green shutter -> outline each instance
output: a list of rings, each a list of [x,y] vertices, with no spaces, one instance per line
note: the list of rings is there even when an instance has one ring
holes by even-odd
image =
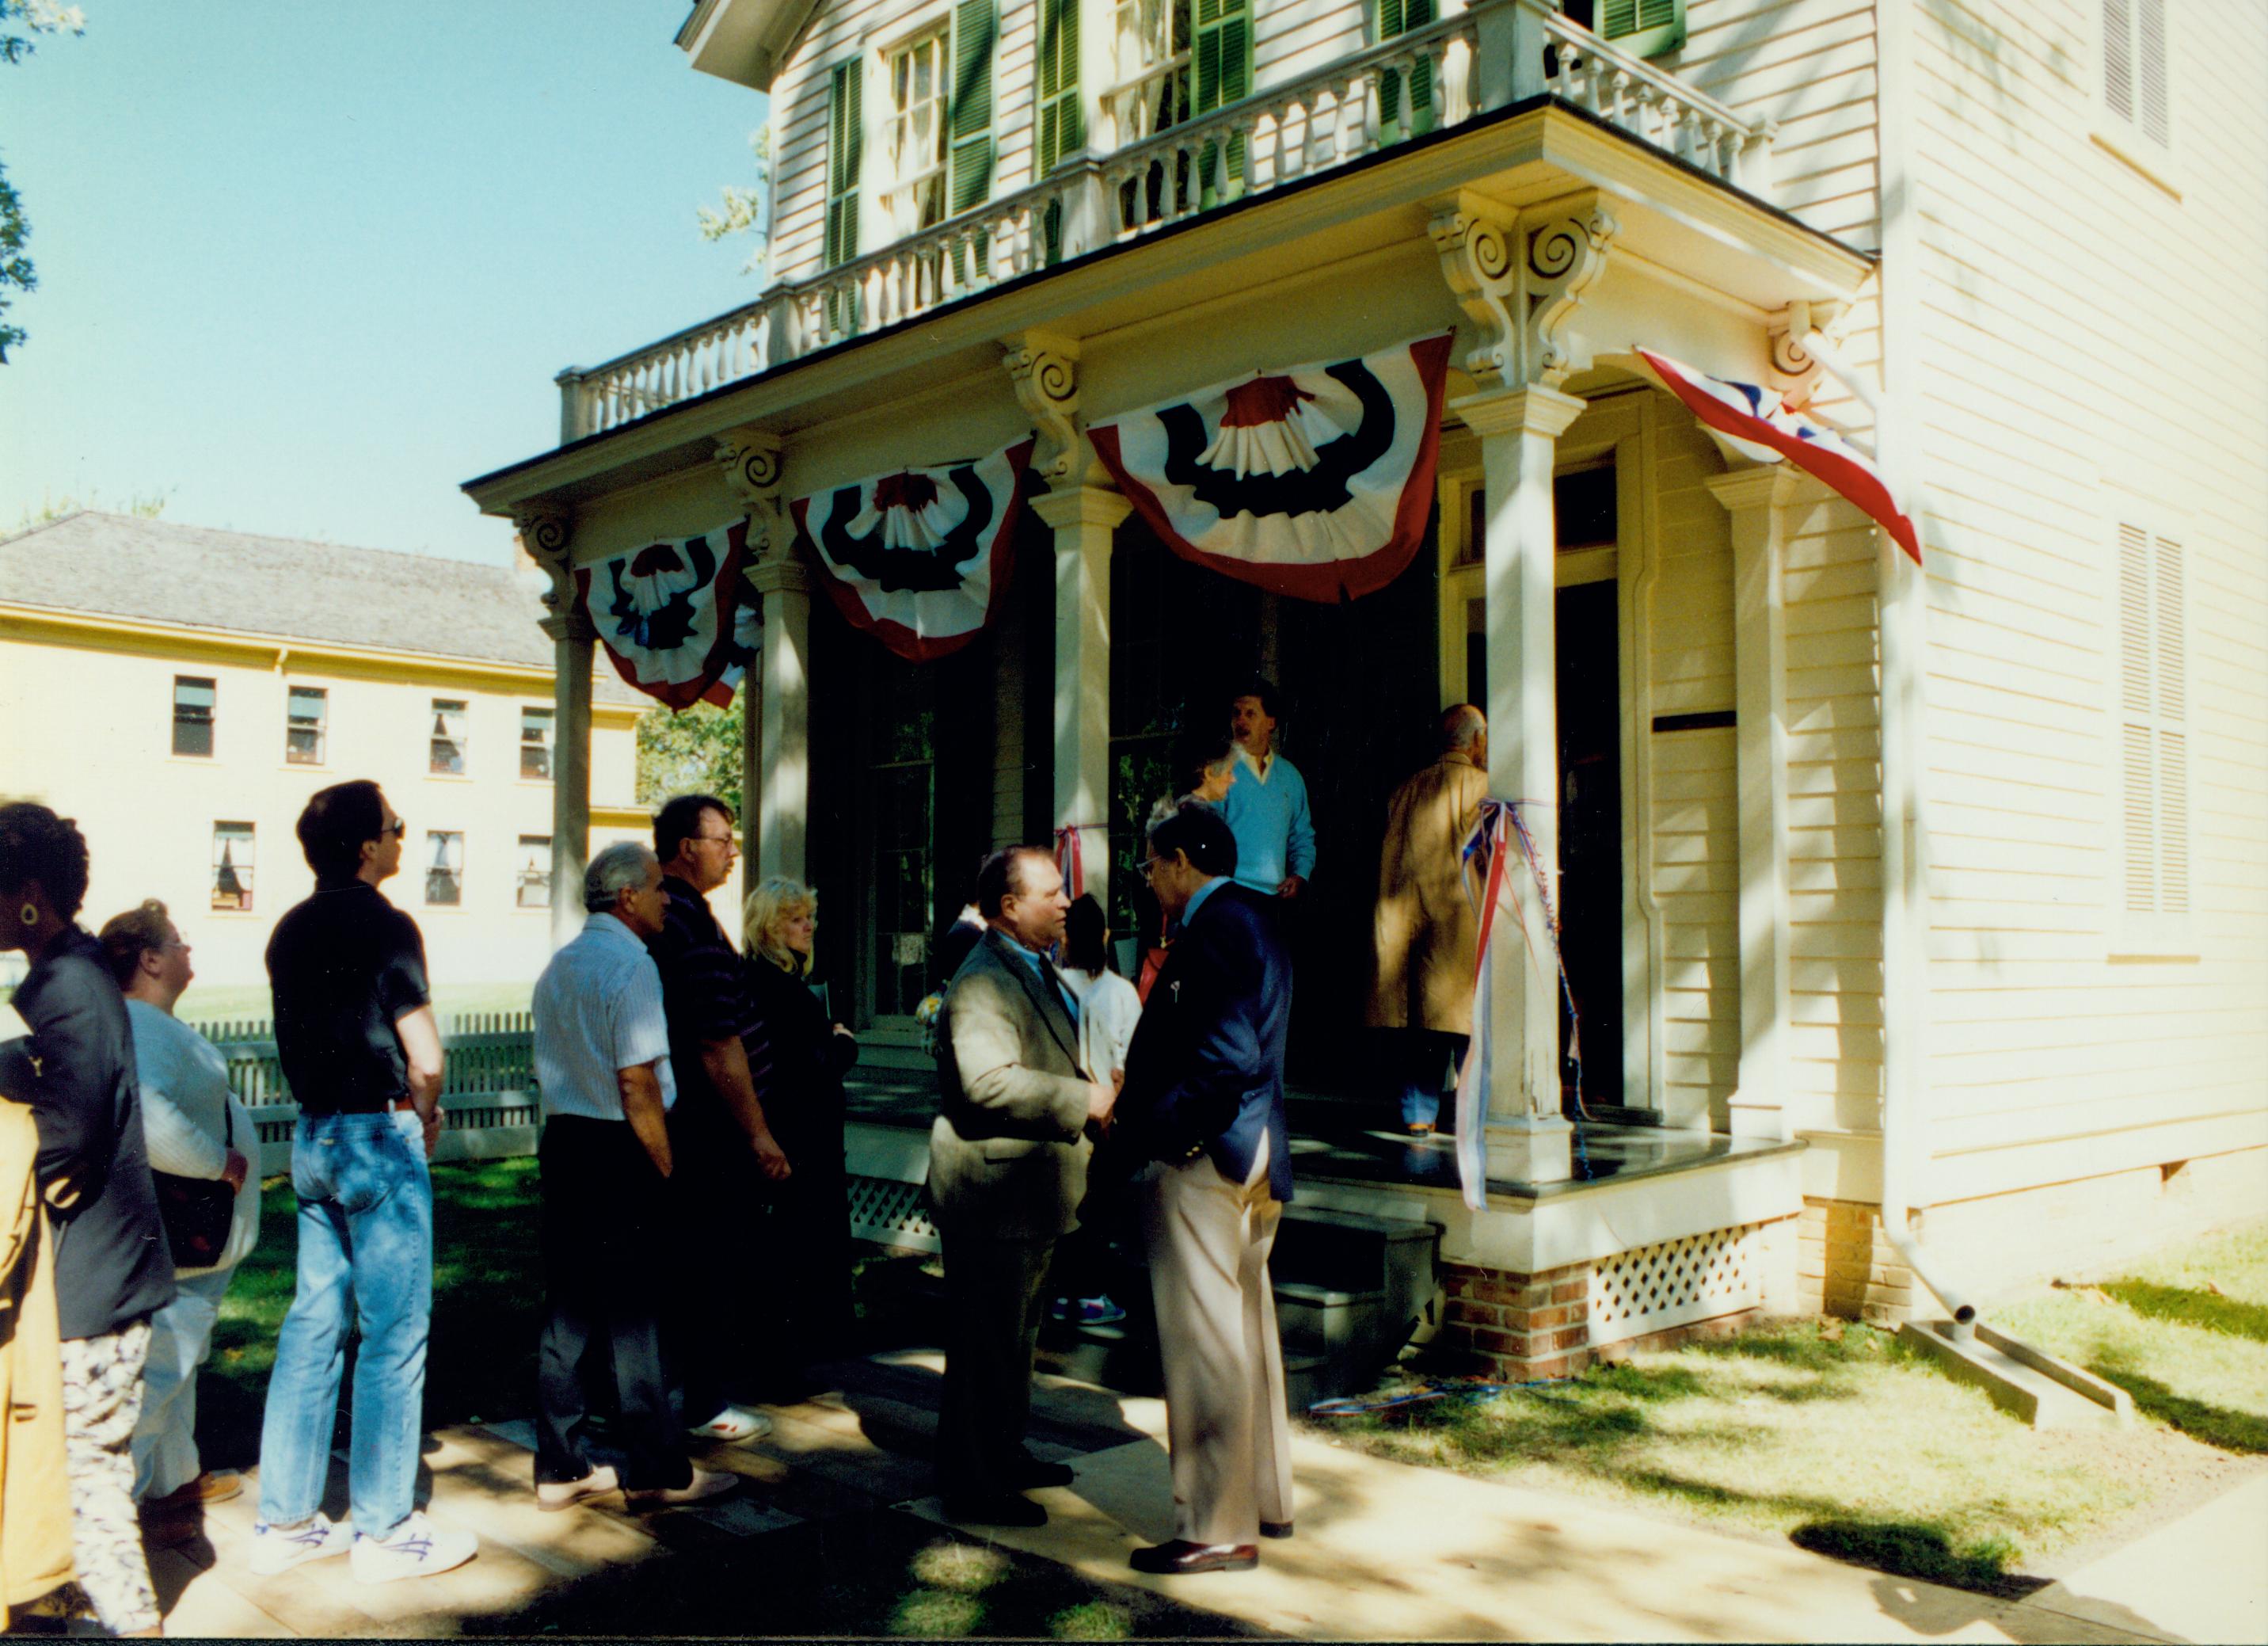
[[[1687,0],[1600,0],[1598,13],[1600,36],[1634,55],[1646,58],[1681,48],[1687,38]]]
[[[822,254],[825,265],[831,268],[848,262],[857,255],[859,187],[863,142],[861,63],[855,58],[832,70],[829,88],[829,145],[827,203]]]
[[[948,213],[956,214],[983,203],[990,196],[995,153],[993,136],[993,78],[998,30],[996,0],[961,0],[955,9],[952,43],[953,77],[949,110],[950,134]]]
[[[1434,102],[1430,65],[1421,65],[1410,87],[1409,116],[1406,131],[1402,119],[1402,73],[1389,70],[1381,76],[1381,117],[1388,129],[1387,141],[1432,129]],[[1374,0],[1374,41],[1381,44],[1403,33],[1426,27],[1438,19],[1437,0]]]
[[[1196,70],[1195,114],[1198,116],[1250,95],[1253,85],[1253,47],[1249,0],[1197,0],[1193,55]],[[1240,137],[1233,143],[1227,167],[1232,194],[1240,192],[1244,173],[1244,140]],[[1203,184],[1211,187],[1213,153],[1209,146],[1201,160]]]
[[[1040,42],[1039,175],[1044,177],[1064,161],[1062,158],[1086,146],[1086,114],[1079,93],[1079,0],[1040,0]]]

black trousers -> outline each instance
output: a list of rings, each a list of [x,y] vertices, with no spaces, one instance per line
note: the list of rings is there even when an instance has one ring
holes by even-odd
[[[938,1434],[937,1471],[940,1489],[948,1495],[975,1495],[1014,1490],[1013,1470],[1022,1459],[1044,1282],[1056,1242],[1052,1239],[1000,1239],[947,1229],[943,1236],[947,1307],[946,1360]]]
[[[674,1171],[670,1183],[670,1275],[664,1331],[676,1407],[684,1425],[699,1425],[715,1417],[728,1405],[761,1404],[774,1362],[766,1313],[755,1301],[776,1275],[775,1249],[767,1238],[768,1188],[744,1136],[728,1118],[691,1109],[682,1095],[668,1122]]]
[[[541,1250],[548,1306],[538,1349],[537,1480],[554,1482],[582,1479],[596,1463],[612,1463],[630,1489],[681,1486],[690,1480],[690,1465],[669,1409],[658,1302],[667,1244],[666,1185],[626,1122],[562,1116],[548,1120],[541,1140]],[[615,1406],[603,1446],[590,1435],[592,1408],[607,1403],[585,1380],[595,1383],[610,1368]]]
[[[854,1320],[851,1273],[854,1258],[850,1227],[843,1117],[839,1108],[806,1116],[784,1110],[774,1121],[775,1134],[790,1159],[792,1173],[784,1184],[770,1185],[770,1245],[778,1252],[792,1255],[772,1277],[775,1288],[770,1301],[779,1326],[765,1375],[783,1394],[795,1391],[811,1363],[841,1354],[850,1344]]]

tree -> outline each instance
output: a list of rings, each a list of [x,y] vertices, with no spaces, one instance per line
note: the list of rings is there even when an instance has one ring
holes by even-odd
[[[737,693],[727,709],[703,702],[680,712],[659,705],[642,715],[637,722],[636,798],[640,804],[654,805],[680,793],[703,793],[722,797],[738,811],[741,786],[746,691]]]
[[[697,231],[704,240],[714,242],[743,233],[757,236],[757,243],[741,269],[743,273],[757,272],[765,265],[767,251],[763,240],[763,210],[769,191],[770,129],[759,129],[750,135],[749,144],[755,160],[756,180],[753,187],[724,186],[718,207],[696,207]]]
[[[26,341],[26,332],[4,319],[12,300],[11,291],[26,294],[36,289],[35,267],[24,251],[30,230],[18,194],[0,166],[0,364],[6,363],[9,349]],[[84,16],[78,6],[57,4],[56,0],[0,0],[0,63],[14,64],[34,50],[33,34],[63,32],[84,33]]]

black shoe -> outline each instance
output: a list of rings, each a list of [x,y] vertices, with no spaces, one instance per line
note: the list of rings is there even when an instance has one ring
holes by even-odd
[[[1248,1545],[1203,1545],[1176,1539],[1163,1544],[1133,1550],[1129,1563],[1136,1570],[1154,1575],[1194,1575],[1215,1571],[1251,1569],[1258,1565],[1257,1547]]]
[[[1069,1465],[1024,1456],[1011,1459],[1000,1471],[1000,1477],[1017,1491],[1045,1487],[1070,1487],[1075,1480],[1075,1473]]]
[[[1013,1493],[1003,1492],[961,1496],[947,1496],[943,1499],[944,1517],[955,1523],[1037,1528],[1047,1524],[1049,1516],[1043,1507]]]
[[[1259,1524],[1259,1532],[1262,1538],[1270,1539],[1291,1539],[1294,1534],[1293,1523],[1290,1521],[1274,1522],[1263,1520]]]

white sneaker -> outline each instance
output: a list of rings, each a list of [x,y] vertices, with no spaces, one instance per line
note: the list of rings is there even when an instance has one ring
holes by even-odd
[[[255,1519],[249,1566],[255,1575],[273,1576],[310,1561],[346,1554],[354,1544],[356,1536],[350,1517],[334,1523],[319,1511],[308,1523],[285,1530]]]
[[[765,1438],[773,1432],[774,1425],[768,1414],[735,1405],[728,1405],[708,1422],[687,1427],[686,1433],[691,1439],[731,1443],[744,1443]]]
[[[354,1542],[352,1557],[353,1573],[358,1582],[372,1583],[436,1575],[465,1564],[477,1554],[477,1539],[473,1532],[438,1529],[423,1513],[412,1513],[381,1540],[364,1534]]]

